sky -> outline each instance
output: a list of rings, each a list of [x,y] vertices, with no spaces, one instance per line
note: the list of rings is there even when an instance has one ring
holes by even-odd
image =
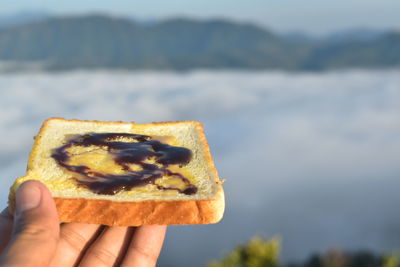
[[[87,0],[83,1],[79,0],[21,0],[17,1],[2,1],[0,8],[0,16],[26,10],[45,10],[50,13],[67,14],[98,12],[137,17],[141,19],[159,19],[177,16],[190,16],[199,18],[222,17],[243,21],[253,22],[277,31],[283,32],[304,31],[315,34],[323,34],[346,29],[364,27],[376,29],[400,28],[400,17],[397,12],[400,8],[400,1],[396,0],[312,0],[303,1],[299,0],[205,0],[199,1],[189,0],[157,0],[149,1],[127,0]]]

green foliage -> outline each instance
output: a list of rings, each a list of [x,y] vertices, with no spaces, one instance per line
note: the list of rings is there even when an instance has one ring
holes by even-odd
[[[397,253],[393,253],[385,257],[383,262],[382,267],[398,267],[399,265],[399,256]]]
[[[279,266],[278,260],[280,251],[280,240],[276,238],[269,240],[265,240],[259,237],[255,237],[246,244],[237,247],[231,252],[225,256],[222,260],[218,261],[214,261],[208,264],[208,267],[275,267]]]
[[[321,254],[316,254],[309,257],[309,258],[302,262],[287,264],[283,264],[279,262],[280,244],[280,239],[276,238],[269,240],[265,240],[259,237],[255,237],[245,244],[238,246],[220,260],[210,262],[206,267],[280,267],[284,266],[289,267],[399,267],[400,259],[399,254],[395,253],[384,255],[375,254],[368,251],[346,252],[339,249],[331,249]]]
[[[332,249],[322,254],[312,256],[304,263],[291,265],[291,267],[382,267],[382,257],[378,255],[371,253],[367,251],[361,251],[349,253],[350,252],[345,252],[339,249]]]

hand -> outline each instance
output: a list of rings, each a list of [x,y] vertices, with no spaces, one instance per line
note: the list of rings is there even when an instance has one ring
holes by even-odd
[[[59,267],[76,266],[155,266],[161,249],[165,234],[166,226],[144,226],[132,228],[124,227],[106,227],[92,224],[72,223],[59,224],[55,203],[46,187],[38,181],[27,181],[20,186],[16,195],[16,213],[13,218],[6,209],[1,213],[0,220],[0,267],[34,267],[55,266]]]

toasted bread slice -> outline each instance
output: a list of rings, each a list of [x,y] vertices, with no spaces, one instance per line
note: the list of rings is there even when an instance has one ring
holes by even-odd
[[[54,197],[61,222],[81,222],[107,225],[134,226],[149,224],[199,224],[216,223],[222,218],[224,210],[224,194],[221,181],[218,177],[201,124],[194,121],[172,122],[141,124],[117,122],[84,121],[53,118],[45,121],[35,140],[29,159],[26,175],[17,179],[10,190],[9,201],[11,210],[13,210],[15,193],[20,184],[27,180],[38,180],[45,184]],[[147,154],[142,156],[142,152]]]

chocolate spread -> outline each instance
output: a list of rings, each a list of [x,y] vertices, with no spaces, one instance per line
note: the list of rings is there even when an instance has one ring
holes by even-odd
[[[154,139],[150,136],[137,134],[117,133],[89,133],[82,135],[77,135],[69,138],[65,144],[53,150],[52,156],[60,166],[75,174],[74,178],[79,186],[87,188],[93,192],[98,194],[113,195],[123,190],[127,191],[135,187],[144,186],[148,184],[154,185],[160,190],[174,190],[187,195],[195,194],[197,191],[197,187],[190,183],[189,179],[185,177],[181,174],[168,169],[168,165],[178,165],[181,167],[189,163],[192,157],[192,151],[183,147],[172,146]],[[67,151],[71,148],[76,146],[87,147],[92,146],[96,146],[105,150],[110,154],[115,163],[122,167],[125,173],[121,174],[111,174],[98,172],[84,165],[70,165],[68,163],[72,155]],[[175,177],[181,180],[184,184],[186,188],[182,189],[175,187],[167,187],[159,185],[155,182],[162,177]],[[132,170],[130,166],[132,163],[140,166],[142,170]],[[153,159],[155,164],[145,162],[149,159]],[[129,139],[132,142],[119,141]]]

